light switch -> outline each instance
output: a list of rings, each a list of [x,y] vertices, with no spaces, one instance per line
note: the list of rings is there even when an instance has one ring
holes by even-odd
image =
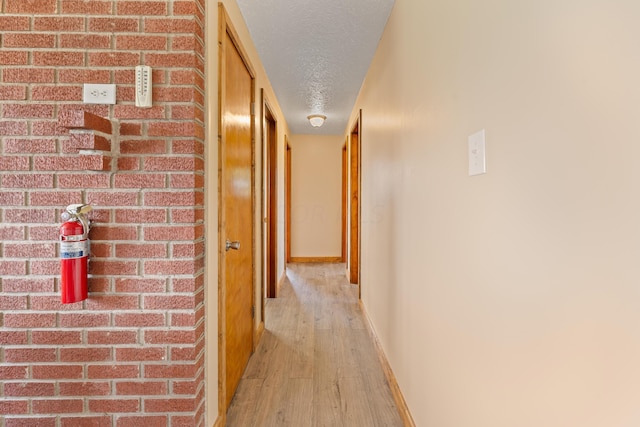
[[[485,131],[484,129],[468,137],[468,146],[469,154],[468,152],[469,166],[469,176],[472,176],[486,173],[485,150]]]

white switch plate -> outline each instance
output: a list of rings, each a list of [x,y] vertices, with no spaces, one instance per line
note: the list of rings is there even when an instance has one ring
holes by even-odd
[[[87,104],[116,104],[116,84],[84,84],[83,89],[83,102]]]
[[[468,137],[468,141],[469,151],[468,155],[469,161],[469,176],[472,176],[486,173],[485,143],[485,131],[484,129]]]

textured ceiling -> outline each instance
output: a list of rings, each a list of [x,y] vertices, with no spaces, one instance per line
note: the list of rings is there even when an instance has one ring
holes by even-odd
[[[344,134],[349,116],[395,0],[237,0],[261,59],[290,129],[293,134]],[[313,129],[306,118],[309,114],[323,114],[328,118],[322,127]]]

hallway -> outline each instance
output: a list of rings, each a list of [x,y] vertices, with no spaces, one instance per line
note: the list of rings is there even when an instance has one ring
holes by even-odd
[[[392,396],[358,302],[358,287],[348,284],[344,264],[290,264],[287,268],[287,275],[278,298],[266,300],[266,330],[258,347],[250,360],[228,412],[227,427],[271,426],[353,426],[403,426]]]

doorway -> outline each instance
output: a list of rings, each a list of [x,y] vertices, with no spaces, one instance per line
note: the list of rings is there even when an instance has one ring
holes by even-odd
[[[350,194],[349,225],[349,271],[350,283],[360,285],[360,216],[361,198],[360,185],[361,187],[360,172],[361,165],[360,161],[361,145],[360,141],[362,112],[361,109],[350,133],[349,144],[349,172]]]
[[[278,214],[277,203],[278,198],[277,175],[277,155],[278,151],[277,142],[277,122],[263,91],[262,96],[263,119],[262,124],[263,128],[262,132],[265,150],[265,159],[264,163],[266,202],[264,220],[265,236],[266,246],[265,250],[266,284],[266,298],[277,298],[277,231]]]
[[[220,3],[219,10],[219,128],[219,223],[219,275],[218,279],[219,307],[219,412],[226,413],[253,349],[254,325],[254,261],[255,243],[254,220],[255,216],[254,121],[252,106],[255,96],[255,74],[223,7]]]

